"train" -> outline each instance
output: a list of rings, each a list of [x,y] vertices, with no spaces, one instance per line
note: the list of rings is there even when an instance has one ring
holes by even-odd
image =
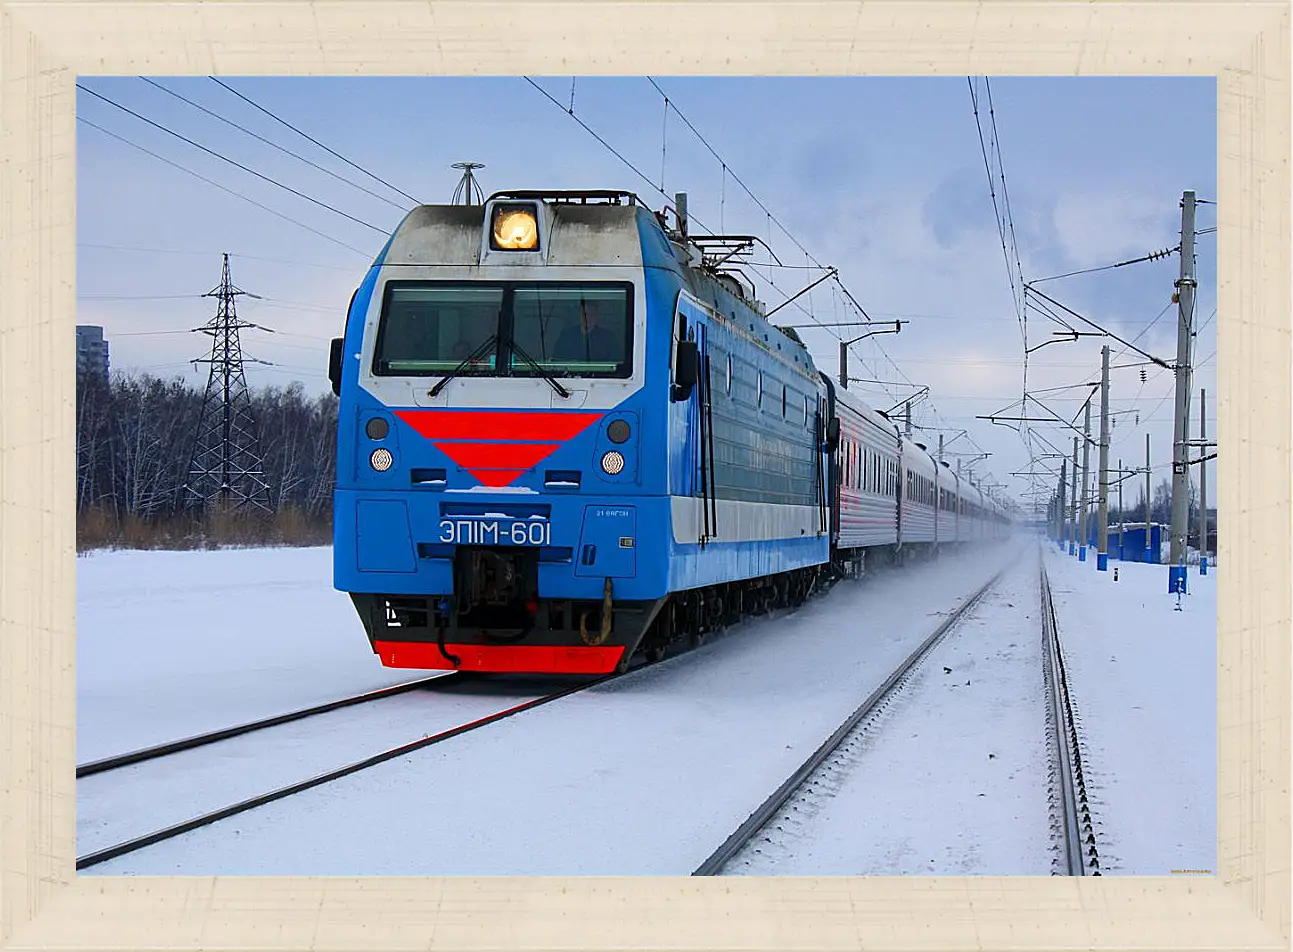
[[[934,555],[941,547],[1003,537],[1011,525],[1006,509],[900,431],[895,422],[819,371],[795,329],[776,326],[738,265],[758,238],[689,233],[685,198],[659,213],[625,190],[519,190],[492,194],[480,204],[422,205],[411,210],[386,241],[351,298],[342,336],[331,341],[328,375],[339,402],[334,520],[334,588],[349,595],[374,653],[385,667],[499,673],[601,675],[625,671],[637,656],[652,663],[745,617],[792,605],[872,564]]]

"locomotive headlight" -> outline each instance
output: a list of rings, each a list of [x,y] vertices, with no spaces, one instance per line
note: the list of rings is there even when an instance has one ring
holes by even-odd
[[[393,457],[389,450],[382,448],[378,448],[370,455],[370,464],[375,471],[384,472],[390,468],[393,462]]]
[[[537,247],[537,221],[534,206],[495,206],[493,214],[492,233],[492,244],[494,248],[506,250],[531,250]]]
[[[606,452],[601,459],[601,467],[608,475],[617,475],[623,470],[625,463],[623,455],[614,450]]]

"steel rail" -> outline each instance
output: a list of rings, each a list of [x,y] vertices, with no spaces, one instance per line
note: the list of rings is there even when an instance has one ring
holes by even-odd
[[[1067,876],[1100,875],[1092,822],[1088,807],[1080,752],[1052,597],[1044,562],[1044,554],[1040,557],[1040,588],[1044,666],[1048,695],[1048,721],[1053,733],[1053,745],[1063,838],[1063,852]],[[1089,853],[1089,863],[1084,854],[1084,847]]]
[[[163,757],[257,731],[351,706],[366,703],[407,692],[435,681],[450,677],[457,681],[458,672],[450,672],[446,675],[432,676],[344,698],[302,709],[145,748],[84,763],[76,767],[74,776],[78,779]]]
[[[839,747],[854,730],[929,653],[944,637],[997,582],[1010,566],[999,571],[938,626],[902,663],[841,725],[812,755],[728,837],[726,841],[698,866],[692,875],[697,876],[717,875],[730,859],[738,853],[784,806],[802,785]]]
[[[77,858],[75,868],[79,871],[175,837],[232,816],[344,777],[441,742],[622,676],[618,674],[611,674],[524,702],[475,720],[382,752],[364,759],[299,782],[253,797],[211,812],[94,852]]]

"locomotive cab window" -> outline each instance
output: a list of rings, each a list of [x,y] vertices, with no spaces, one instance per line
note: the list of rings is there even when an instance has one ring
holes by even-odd
[[[386,285],[373,365],[374,375],[441,376],[454,371],[461,376],[629,377],[631,373],[632,331],[632,287],[626,284],[522,283],[490,283],[390,282]]]

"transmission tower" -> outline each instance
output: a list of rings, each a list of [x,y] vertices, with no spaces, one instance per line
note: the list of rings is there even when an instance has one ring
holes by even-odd
[[[452,164],[452,168],[463,170],[463,174],[453,194],[452,203],[457,205],[460,201],[465,205],[477,204],[474,197],[479,196],[479,203],[483,205],[484,199],[483,191],[473,177],[473,170],[486,167],[482,164],[474,162],[459,162]]]
[[[267,363],[242,356],[238,329],[260,326],[237,318],[234,298],[243,295],[257,297],[232,286],[228,256],[224,253],[221,285],[202,296],[218,298],[217,314],[206,324],[192,330],[210,335],[212,339],[210,355],[193,363],[210,363],[210,372],[182,494],[184,505],[206,507],[217,501],[227,508],[255,508],[272,513],[270,488],[265,479],[263,459],[260,455],[243,368],[244,362]]]

